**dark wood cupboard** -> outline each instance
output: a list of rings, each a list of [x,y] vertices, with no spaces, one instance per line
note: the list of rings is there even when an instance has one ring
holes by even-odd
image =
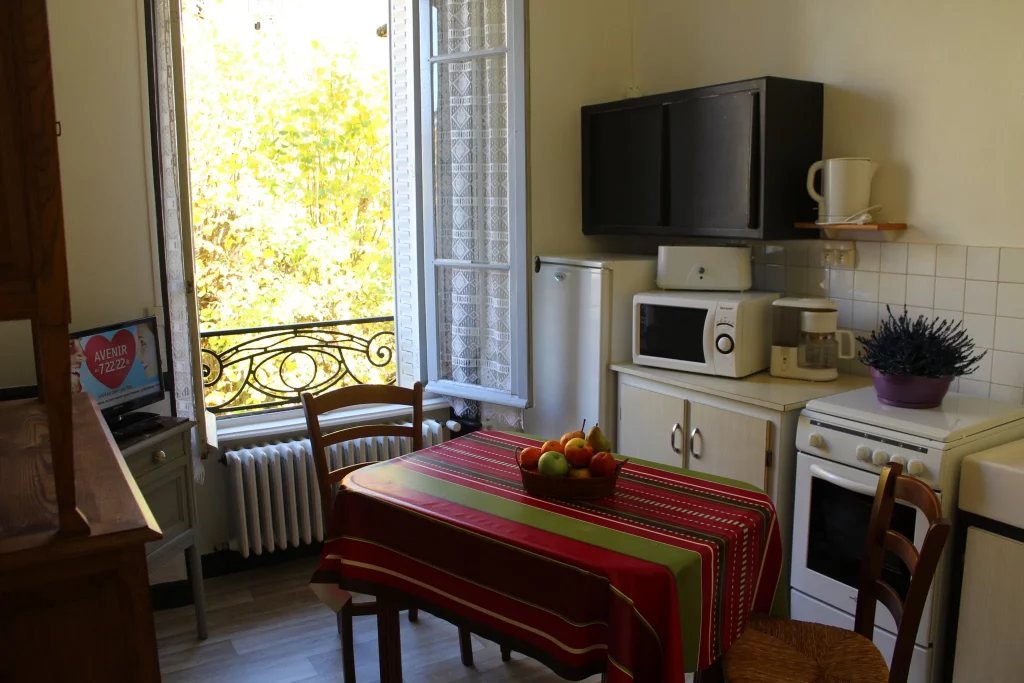
[[[817,207],[804,188],[809,165],[821,158],[823,84],[767,77],[586,107],[582,111],[583,234],[593,235],[646,235],[764,239],[802,238],[793,224],[817,218]]]

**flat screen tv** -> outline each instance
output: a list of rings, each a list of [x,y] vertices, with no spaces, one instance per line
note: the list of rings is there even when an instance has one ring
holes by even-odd
[[[90,393],[112,428],[155,418],[153,414],[145,413],[126,416],[126,413],[163,400],[165,391],[157,335],[156,317],[142,319],[81,331],[71,335],[69,347],[71,357],[72,391]]]

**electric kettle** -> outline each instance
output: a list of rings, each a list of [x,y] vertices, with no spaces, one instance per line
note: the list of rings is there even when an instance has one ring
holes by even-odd
[[[815,162],[810,168],[807,177],[807,189],[810,195],[819,205],[819,224],[838,224],[856,221],[857,216],[873,208],[870,200],[871,182],[880,165],[867,158],[834,158]],[[816,174],[820,170],[822,174],[821,193],[816,192],[814,183]]]

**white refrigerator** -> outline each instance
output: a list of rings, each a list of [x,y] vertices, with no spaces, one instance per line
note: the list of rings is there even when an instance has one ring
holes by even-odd
[[[617,423],[616,380],[608,365],[618,362],[631,362],[632,302],[634,294],[655,289],[656,258],[624,255],[541,256],[535,261],[532,288],[532,404],[524,414],[525,431],[540,437],[558,439],[566,432],[579,429],[585,418],[588,428],[598,423],[615,448]]]

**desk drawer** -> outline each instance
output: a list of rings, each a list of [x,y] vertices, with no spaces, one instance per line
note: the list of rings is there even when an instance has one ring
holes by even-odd
[[[138,485],[163,533],[163,538],[146,545],[147,555],[190,529],[192,525],[191,510],[188,495],[188,460],[178,457],[175,461],[163,463],[163,466],[146,476],[138,479]]]
[[[151,447],[126,457],[126,462],[133,476],[137,479],[158,468],[168,466],[179,458],[185,456],[187,451],[185,436],[178,435]]]

